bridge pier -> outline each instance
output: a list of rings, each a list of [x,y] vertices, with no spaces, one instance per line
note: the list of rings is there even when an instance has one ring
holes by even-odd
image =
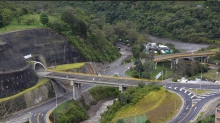
[[[206,57],[201,57],[201,62],[204,63],[208,63],[209,56],[204,56]]]
[[[70,83],[73,87],[73,99],[75,100],[81,96],[81,83],[74,83],[72,79],[70,82]]]
[[[119,91],[121,91],[121,94],[124,90],[124,89],[122,85],[119,85]]]
[[[171,59],[171,70],[175,64],[178,64],[178,60],[180,59]]]

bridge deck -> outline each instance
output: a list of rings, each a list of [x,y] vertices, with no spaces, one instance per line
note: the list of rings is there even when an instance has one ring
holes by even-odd
[[[154,62],[157,62],[176,58],[192,57],[203,57],[209,55],[213,55],[217,52],[213,52],[209,51],[210,52],[200,52],[186,53],[179,53],[173,54],[163,55],[155,57]]]

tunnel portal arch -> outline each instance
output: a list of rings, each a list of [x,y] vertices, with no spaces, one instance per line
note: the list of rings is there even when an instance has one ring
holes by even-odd
[[[33,67],[34,70],[36,71],[40,70],[39,71],[43,69],[45,71],[46,71],[46,67],[40,62],[36,61],[31,61],[34,62]]]

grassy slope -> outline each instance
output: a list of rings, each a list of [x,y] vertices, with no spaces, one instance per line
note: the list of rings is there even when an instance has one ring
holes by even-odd
[[[202,77],[203,78],[207,79],[211,81],[214,81],[216,78],[216,74],[217,70],[209,70],[208,72],[204,73],[202,73]],[[200,78],[201,74],[201,73],[199,73],[196,75],[194,76]],[[220,80],[220,74],[218,77],[218,80]]]
[[[4,98],[0,99],[0,103],[11,99],[15,98],[24,94],[25,93],[35,89],[43,85],[49,81],[49,79],[45,78],[43,79],[34,86],[31,87],[21,92],[16,94],[9,97]]]
[[[57,114],[61,113],[66,110],[66,106],[71,104],[72,102],[72,100],[68,100],[64,102],[60,105],[58,106],[57,107],[54,111],[53,113]]]
[[[40,14],[29,14],[21,16],[21,23],[18,24],[16,21],[17,20],[13,20],[9,25],[2,28],[0,28],[0,34],[12,31],[24,30],[27,29],[42,28],[48,28],[42,24],[41,25],[40,18]],[[35,19],[35,24],[33,25],[27,25],[25,22],[29,19]],[[49,22],[56,20],[56,18],[52,16],[48,16],[49,18]]]
[[[49,69],[52,71],[65,71],[70,69],[74,69],[82,67],[85,63],[75,63],[71,64],[67,64],[61,65],[57,65],[55,69]]]
[[[117,112],[113,120],[113,121],[117,121],[117,119],[134,116],[136,113],[136,115],[145,113],[146,111],[147,117],[152,123],[154,123],[163,122],[172,117],[178,110],[174,110],[175,108],[175,101],[173,100],[176,100],[177,107],[179,110],[181,103],[181,99],[176,95],[167,91],[163,88],[161,90],[156,92],[154,91],[151,92],[147,95],[141,100],[133,106],[127,107],[128,108],[123,108]]]

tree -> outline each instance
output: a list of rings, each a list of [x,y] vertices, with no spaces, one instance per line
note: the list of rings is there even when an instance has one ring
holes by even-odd
[[[145,85],[146,84],[142,81],[140,81],[139,83],[138,81],[138,86],[139,88],[143,88]]]
[[[46,25],[49,21],[49,20],[48,16],[44,13],[43,12],[40,16],[40,20],[43,25]]]
[[[133,55],[135,59],[138,59],[140,57],[140,53],[139,48],[137,45],[134,45],[132,48]]]
[[[3,27],[3,17],[0,13],[0,28]]]
[[[124,123],[123,119],[119,119],[119,121],[118,119],[116,123]]]
[[[129,103],[132,99],[132,95],[130,93],[126,92],[122,93],[121,93],[118,95],[118,99],[121,105],[125,105]]]
[[[154,69],[154,63],[151,61],[145,61],[143,65],[144,71],[144,72],[151,73]]]

